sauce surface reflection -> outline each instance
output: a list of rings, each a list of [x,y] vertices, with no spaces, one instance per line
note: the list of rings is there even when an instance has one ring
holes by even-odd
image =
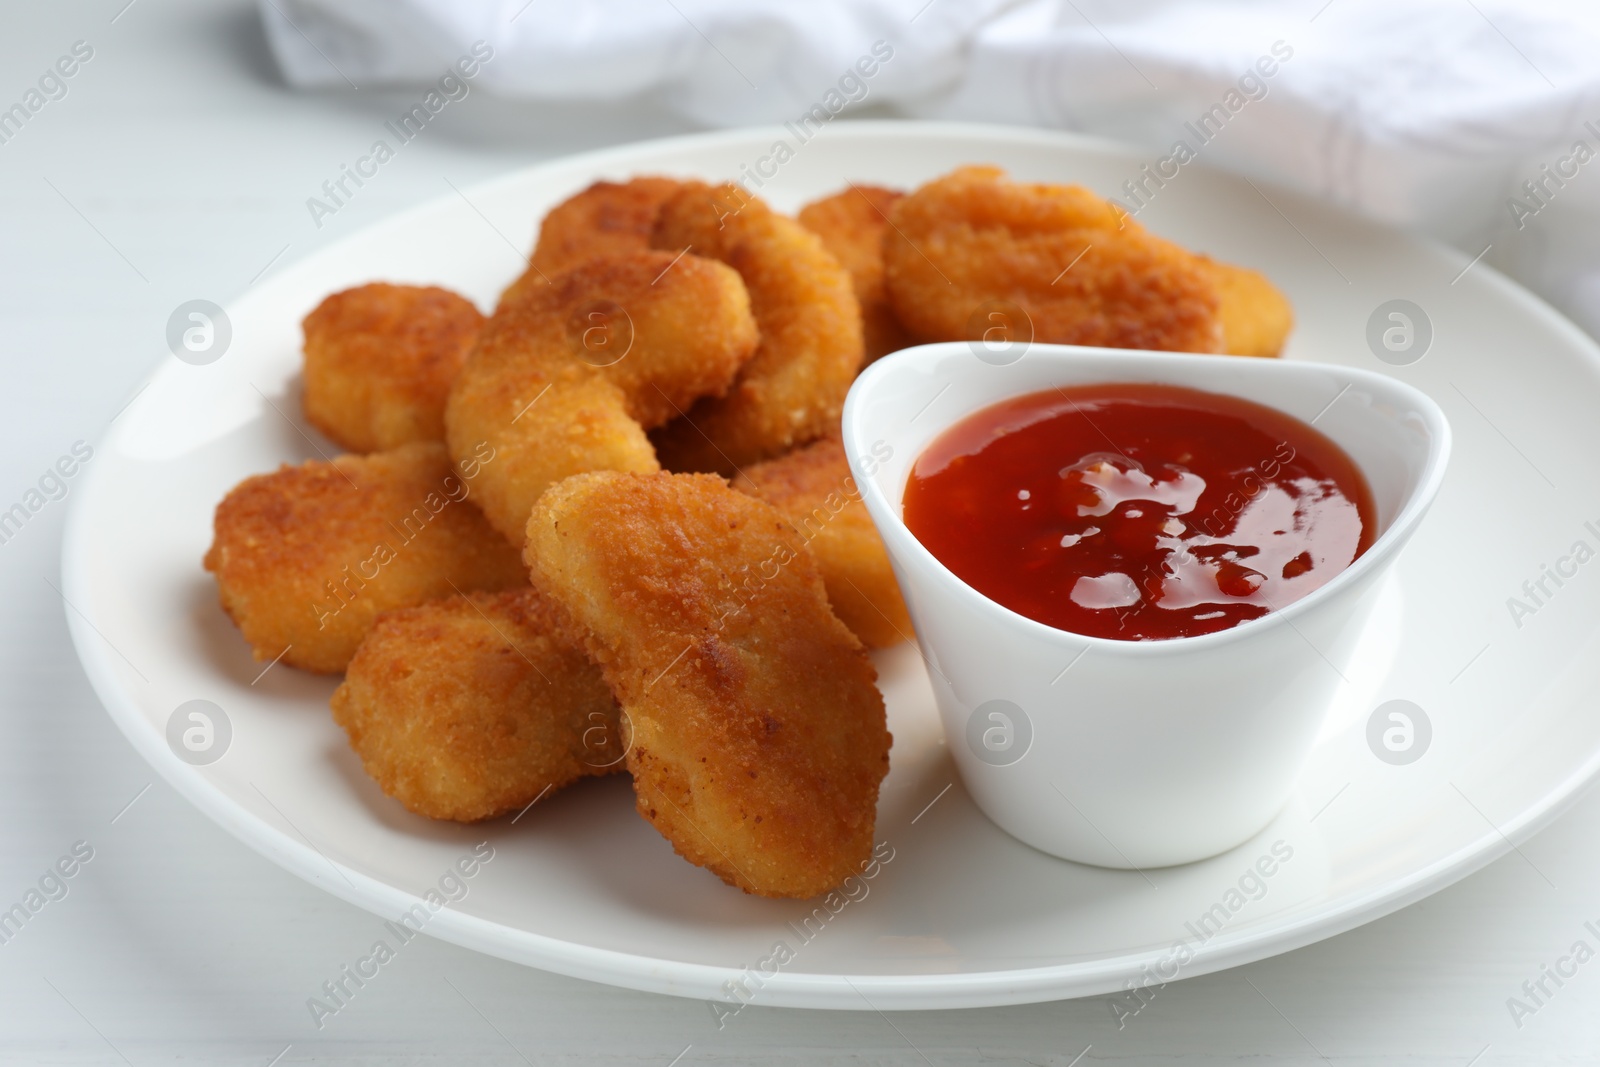
[[[1371,545],[1376,533],[1375,509],[1367,482],[1347,453],[1314,427],[1277,410],[1240,399],[1177,386],[1125,383],[1064,388],[1012,398],[972,414],[937,437],[915,462],[904,496],[904,518],[912,533],[957,576],[996,602],[1047,625],[1086,635],[1123,640],[1166,639],[1221,631],[1292,603],[1331,580]]]

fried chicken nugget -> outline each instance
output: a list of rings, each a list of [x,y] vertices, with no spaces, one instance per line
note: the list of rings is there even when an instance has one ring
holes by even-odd
[[[258,661],[281,657],[289,665],[324,674],[343,671],[378,614],[466,590],[498,590],[525,584],[527,575],[512,544],[493,530],[467,497],[473,487],[454,471],[442,443],[417,443],[366,456],[343,455],[330,462],[314,461],[246,479],[223,498],[214,515],[214,539],[203,564],[217,579],[221,605],[249,642]],[[492,452],[478,454],[482,471],[493,468]]]
[[[650,236],[662,204],[682,187],[681,181],[657,176],[639,176],[623,183],[597,182],[552,209],[543,220],[531,264],[549,275],[568,269],[585,260],[604,256],[644,251],[650,248]]]
[[[308,421],[344,449],[363,453],[395,448],[416,441],[443,441],[443,410],[450,383],[462,366],[485,320],[467,299],[442,288],[372,283],[330,295],[304,319],[304,411]]]
[[[860,313],[849,274],[826,249],[819,237],[736,186],[688,183],[661,207],[652,241],[655,247],[676,253],[686,250],[730,264],[743,278],[760,333],[760,346],[726,397],[704,399],[654,437],[663,464],[670,470],[733,473],[742,465],[772,457],[827,434],[837,427],[845,394],[861,365],[863,354]]]
[[[1007,304],[1021,309],[1031,323],[1032,339],[1044,342],[1197,352],[1227,352],[1230,340],[1244,347],[1264,347],[1238,320],[1255,312],[1235,308],[1231,332],[1225,301],[1259,294],[1232,275],[1221,285],[1218,271],[1204,259],[1152,235],[1118,209],[1082,187],[1011,182],[993,167],[963,167],[918,189],[892,207],[892,228],[885,240],[886,286],[897,315],[912,333],[925,340],[981,339],[994,326],[1009,326],[1026,336],[1027,324],[1010,323]]]
[[[781,512],[709,475],[600,473],[577,476],[550,488],[529,520],[526,555],[538,586],[568,612],[622,707],[638,809],[685,858],[752,894],[804,898],[824,892],[862,868],[871,851],[878,787],[887,770],[890,738],[871,662],[856,637],[832,614],[816,567]]]
[[[377,618],[330,702],[333,714],[368,773],[384,791],[414,813],[436,819],[475,821],[522,809],[547,793],[584,777],[623,771],[619,710],[599,672],[547,602],[530,587],[495,593],[471,593],[385,613]]]
[[[488,442],[498,457],[475,484],[478,502],[497,529],[520,544],[533,503],[548,486],[572,474],[593,470],[653,471],[660,468],[646,431],[690,407],[698,398],[723,394],[757,346],[756,326],[743,282],[730,267],[701,257],[647,251],[587,260],[494,314],[452,389],[446,411],[447,441],[458,462],[467,462],[480,442]]]
[[[861,498],[838,437],[829,437],[770,461],[749,466],[732,482],[734,488],[772,504],[787,517],[816,560],[834,612],[869,649],[887,647],[909,638],[913,627],[881,539]]]
[[[853,184],[846,190],[803,206],[796,219],[821,238],[825,247],[850,274],[862,317],[865,362],[871,362],[887,354],[916,343],[897,318],[885,290],[883,242],[889,227],[888,214],[894,204],[904,196],[902,192],[876,186]]]
[[[1262,357],[1275,357],[1279,355],[1293,326],[1292,307],[1286,296],[1259,272],[1214,261],[1202,256],[1202,260],[1212,272],[1220,294],[1224,352],[1229,354]]]
[[[662,203],[682,186],[680,182],[664,177],[642,176],[623,183],[600,181],[551,209],[542,221],[539,235],[527,269],[501,295],[497,308],[523,300],[528,294],[550,284],[553,276],[590,259],[641,252],[650,249],[650,236]]]

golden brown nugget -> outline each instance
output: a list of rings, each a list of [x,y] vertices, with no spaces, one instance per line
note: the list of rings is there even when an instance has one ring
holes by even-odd
[[[442,444],[420,443],[366,456],[343,455],[330,462],[314,461],[246,479],[226,496],[215,511],[214,540],[203,562],[217,581],[222,606],[251,644],[256,660],[282,659],[289,665],[325,674],[343,670],[378,614],[462,591],[504,589],[524,584],[527,578],[515,548],[492,528],[467,498],[472,484],[454,470]],[[474,474],[492,468],[495,456],[484,448]]]
[[[887,296],[884,281],[883,242],[889,227],[888,214],[894,203],[903,197],[903,192],[876,186],[853,184],[841,192],[808,204],[798,213],[797,220],[821,238],[826,248],[850,273],[862,318],[865,358],[868,364],[884,355],[916,343],[897,318]]]
[[[443,410],[451,381],[463,365],[483,323],[483,317],[469,300],[442,288],[373,283],[330,295],[304,319],[304,409],[307,420],[342,448],[356,452],[381,451],[417,441],[443,441]]]
[[[836,429],[845,395],[861,365],[863,354],[860,313],[849,274],[814,234],[737,187],[688,183],[662,206],[652,241],[655,247],[677,253],[684,250],[730,264],[744,280],[760,335],[760,345],[726,396],[703,400],[654,437],[663,464],[671,470],[733,473],[742,465],[778,455]]]
[[[878,787],[887,770],[890,740],[874,670],[859,641],[831,612],[819,573],[781,512],[709,475],[605,473],[576,476],[551,488],[530,519],[526,555],[540,588],[567,611],[622,707],[639,811],[689,860],[752,894],[804,898],[824,892],[860,870],[871,854]]]
[[[553,208],[544,218],[528,269],[499,299],[502,306],[546,284],[557,274],[590,259],[649,250],[651,233],[661,204],[681,187],[681,182],[664,177],[642,176],[623,183],[599,181]]]
[[[1293,326],[1292,307],[1286,296],[1259,272],[1201,258],[1212,271],[1220,294],[1224,353],[1244,356],[1275,357],[1279,355]]]
[[[1221,352],[1224,340],[1220,295],[1211,270],[1196,256],[1147,232],[1123,212],[1083,187],[1011,182],[995,167],[963,167],[920,188],[891,208],[892,227],[885,240],[885,283],[899,320],[921,340],[1024,340],[1031,327],[1032,341],[1197,352]]]
[[[911,637],[912,625],[881,538],[861,498],[839,438],[826,438],[781,457],[748,467],[732,482],[733,488],[764,500],[785,514],[817,562],[834,613],[870,648],[887,648]]]
[[[373,781],[410,811],[434,819],[473,821],[523,809],[548,793],[581,778],[623,771],[619,710],[597,668],[540,594],[527,587],[498,593],[471,593],[385,613],[377,618],[330,701],[333,714]]]
[[[730,267],[698,257],[647,251],[588,260],[495,313],[451,392],[446,412],[447,441],[458,462],[467,463],[480,443],[487,442],[498,457],[474,483],[475,498],[491,521],[506,537],[520,544],[533,503],[548,486],[572,474],[593,470],[655,471],[659,465],[646,431],[690,407],[698,398],[724,393],[757,346],[756,327],[743,283]]]

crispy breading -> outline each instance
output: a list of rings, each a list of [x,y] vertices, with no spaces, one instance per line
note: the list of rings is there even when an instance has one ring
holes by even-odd
[[[1214,261],[1202,255],[1201,260],[1211,270],[1220,295],[1224,353],[1244,356],[1275,357],[1279,355],[1293,326],[1293,310],[1288,298],[1259,272]]]
[[[530,517],[526,555],[538,586],[568,612],[622,707],[630,729],[628,757],[640,811],[684,857],[748,892],[775,897],[810,897],[836,886],[870,860],[878,787],[887,770],[890,739],[872,665],[860,643],[830,610],[818,571],[781,512],[709,475],[602,473],[577,476],[552,487]]]
[[[783,456],[748,467],[732,482],[733,488],[760,498],[783,512],[817,562],[834,613],[870,648],[888,647],[912,636],[912,625],[883,543],[861,498],[839,439],[831,436]]]
[[[330,462],[313,461],[244,480],[216,507],[213,542],[203,564],[216,577],[222,606],[251,644],[256,660],[282,659],[285,664],[325,674],[343,670],[378,614],[462,591],[504,589],[524,584],[527,578],[516,549],[490,526],[468,497],[476,490],[454,470],[442,443],[418,443],[366,456],[344,455]],[[477,452],[479,477],[497,461],[490,450]]]
[[[451,453],[464,462],[478,442],[488,441],[500,458],[480,478],[478,501],[498,530],[520,543],[529,513],[543,489],[569,475],[592,470],[654,471],[659,467],[646,431],[689,408],[698,398],[724,394],[757,346],[757,331],[744,285],[731,267],[696,256],[643,251],[588,260],[495,312],[452,390],[445,417]]]
[[[891,208],[893,226],[885,240],[886,286],[899,319],[921,340],[1026,340],[1084,345],[1200,352],[1221,352],[1223,341],[1220,297],[1211,271],[1194,255],[1147,232],[1123,212],[1083,187],[1017,183],[993,167],[963,167],[916,190]],[[1026,317],[1014,322],[1016,308]]]
[[[730,264],[744,280],[760,335],[760,345],[726,396],[705,399],[654,436],[663,465],[672,470],[734,473],[742,465],[772,457],[836,429],[846,393],[863,359],[860,313],[850,276],[816,235],[736,186],[688,183],[661,207],[652,244],[675,254],[685,250]]]
[[[380,614],[349,664],[346,677],[331,699],[331,710],[369,774],[385,792],[417,815],[467,822],[516,811],[577,779],[624,770],[619,710],[599,672],[554,611],[534,589],[528,587],[496,593],[470,593]]]
[[[650,236],[661,204],[679,189],[682,183],[665,177],[641,176],[622,183],[599,181],[550,210],[544,219],[527,270],[500,296],[501,307],[550,282],[554,275],[592,258],[645,251],[650,247]]]
[[[464,363],[484,320],[472,302],[443,288],[372,283],[329,295],[304,320],[304,410],[307,420],[343,449],[358,452],[381,451],[416,441],[443,441],[443,410],[450,383]]]
[[[903,192],[882,187],[852,183],[847,189],[804,206],[797,216],[798,221],[821,238],[826,248],[849,271],[861,313],[866,363],[916,343],[897,318],[885,290],[883,244],[889,227],[888,216],[893,204],[904,196]]]

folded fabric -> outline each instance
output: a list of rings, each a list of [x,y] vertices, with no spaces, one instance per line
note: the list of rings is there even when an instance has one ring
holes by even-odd
[[[1204,115],[1226,116],[1226,131],[1204,143],[1204,162],[1288,185],[1443,239],[1508,271],[1600,335],[1600,180],[1589,160],[1600,152],[1600,6],[1514,0],[1312,0],[1292,5],[1262,0],[1107,0],[809,0],[590,0],[558,5],[546,0],[261,0],[262,23],[287,80],[298,88],[435,83],[465,57],[478,57],[472,85],[492,94],[547,102],[644,99],[709,126],[781,122],[820,104],[837,111],[877,105],[905,115],[994,121],[1092,132],[1142,146],[1164,159]]]
[[[808,108],[880,40],[895,57],[871,82],[873,100],[912,102],[953,85],[961,75],[965,51],[982,25],[1006,6],[1005,0],[825,0],[803,4],[750,0],[595,0],[559,4],[546,0],[262,0],[262,16],[271,45],[290,84],[305,87],[420,83],[434,80],[476,41],[488,44],[495,58],[484,64],[477,83],[491,93],[548,100],[622,100],[647,97],[704,125],[767,123]]]

